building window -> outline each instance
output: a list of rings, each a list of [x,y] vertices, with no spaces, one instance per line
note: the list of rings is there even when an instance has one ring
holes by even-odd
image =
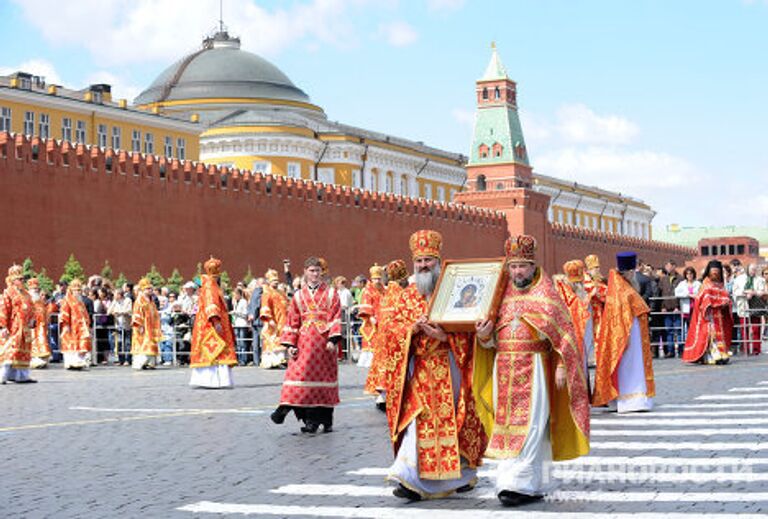
[[[288,162],[286,168],[286,173],[289,178],[301,178],[301,164],[297,162]]]
[[[494,99],[497,100],[501,99],[501,95],[499,87],[495,87],[494,95]]]
[[[360,170],[353,170],[352,173],[352,187],[355,188],[361,189],[363,187],[362,184],[362,174]]]
[[[252,173],[260,173],[266,175],[271,173],[271,163],[268,161],[254,161],[252,165]]]
[[[482,99],[484,100],[488,100],[488,90],[487,88],[483,88],[482,95]]]
[[[318,168],[317,173],[317,181],[321,182],[325,184],[335,184],[335,172],[334,168],[330,167],[325,168]]]
[[[168,158],[172,157],[173,153],[173,141],[171,137],[170,136],[166,136],[164,140],[164,156]]]
[[[367,187],[369,191],[374,192],[379,190],[379,174],[377,170],[374,170],[370,172],[369,182]]]
[[[23,132],[25,135],[30,136],[34,134],[35,118],[35,113],[31,111],[26,111],[24,115],[24,119]]]
[[[112,126],[112,148],[116,150],[121,148],[121,127]]]
[[[79,143],[86,143],[86,122],[79,119],[76,123],[76,141]]]
[[[408,179],[406,175],[402,175],[400,178],[400,188],[399,193],[404,196],[408,196]]]
[[[72,119],[65,116],[62,120],[62,141],[72,141]]]
[[[0,131],[7,132],[11,132],[11,108],[6,107],[2,107],[0,111]]]
[[[384,191],[388,193],[392,193],[394,190],[394,184],[393,173],[391,172],[387,172],[385,178],[385,182]]]
[[[445,188],[441,186],[437,186],[437,200],[441,202],[445,202]]]
[[[743,255],[745,251],[745,246],[744,244],[741,244],[737,245],[737,254],[739,255]]]
[[[146,133],[145,135],[144,148],[144,153],[147,154],[153,154],[154,152],[154,137],[152,133]]]
[[[141,152],[141,132],[138,130],[132,130],[131,149],[132,152]]]
[[[488,158],[489,148],[486,144],[481,144],[478,148],[478,152],[480,156],[480,158]]]
[[[503,146],[499,143],[495,143],[493,146],[493,156],[496,157],[501,157],[503,152]],[[487,149],[486,152],[487,154]]]
[[[186,155],[185,150],[186,146],[186,142],[184,138],[178,138],[177,141],[177,158],[180,160],[185,160]]]
[[[709,256],[709,246],[702,246],[701,249],[701,255],[704,256]]]
[[[41,139],[45,139],[49,138],[50,134],[50,116],[47,114],[42,114],[41,112],[39,120],[39,135]]]
[[[99,124],[97,128],[97,145],[101,148],[107,148],[107,125],[103,124]]]
[[[424,187],[424,198],[428,199],[432,199],[433,195],[432,189],[432,185],[425,182]]]
[[[453,202],[454,199],[457,192],[457,190],[455,189],[450,189],[449,192],[449,202]]]

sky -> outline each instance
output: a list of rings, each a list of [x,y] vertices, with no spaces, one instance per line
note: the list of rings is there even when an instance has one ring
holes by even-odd
[[[231,34],[241,37],[243,49],[271,60],[333,120],[418,141],[453,152],[468,155],[475,109],[474,84],[486,69],[493,40],[511,78],[517,82],[521,118],[529,155],[535,172],[623,193],[644,201],[658,212],[653,226],[768,225],[768,0],[223,0],[223,21]],[[99,81],[113,84],[113,96],[133,99],[172,63],[199,47],[203,37],[215,31],[219,18],[219,0],[76,0],[63,4],[58,0],[0,0],[0,30],[6,43],[0,49],[0,75],[23,70],[46,76],[48,81],[77,89]]]

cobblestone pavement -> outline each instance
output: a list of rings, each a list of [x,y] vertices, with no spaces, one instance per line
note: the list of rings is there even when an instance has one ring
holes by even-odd
[[[248,368],[235,370],[236,389],[211,391],[189,388],[187,369],[161,369],[151,372],[133,372],[127,368],[99,367],[84,373],[65,372],[58,366],[35,372],[39,384],[0,386],[0,448],[5,457],[0,478],[0,506],[4,517],[210,517],[243,514],[272,517],[493,517],[511,512],[501,508],[492,491],[492,463],[482,469],[479,487],[460,497],[408,504],[392,496],[382,477],[392,458],[384,415],[375,409],[371,399],[362,395],[365,371],[345,364],[340,371],[342,404],[336,411],[334,433],[303,436],[292,416],[281,427],[270,423],[268,415],[278,398],[283,372]],[[763,515],[768,511],[768,355],[757,358],[736,357],[731,365],[720,367],[686,366],[674,359],[655,361],[659,407],[652,413],[621,416],[594,410],[591,456],[557,466],[555,476],[560,488],[544,501],[517,510],[514,517],[622,517],[637,513],[649,517],[697,517],[705,513],[723,517]]]

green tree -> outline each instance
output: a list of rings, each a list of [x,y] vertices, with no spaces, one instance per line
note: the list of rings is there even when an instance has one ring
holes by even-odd
[[[246,273],[243,279],[244,283],[247,287],[254,278],[252,271],[251,266],[249,265]]]
[[[126,277],[123,272],[120,272],[117,279],[114,281],[114,285],[116,289],[122,289],[123,285],[127,283],[129,283],[129,281]]]
[[[38,280],[41,291],[44,291],[51,295],[55,287],[54,281],[48,276],[45,268],[42,268],[37,275]]]
[[[61,281],[69,283],[74,279],[78,278],[85,281],[85,276],[84,269],[72,253],[64,266],[63,273],[60,279]]]
[[[22,265],[23,271],[23,275],[25,279],[28,279],[36,276],[32,259],[28,256],[24,261]]]
[[[225,293],[230,289],[231,283],[230,277],[227,271],[222,271],[220,277],[220,285],[222,289]]]
[[[106,280],[112,280],[113,272],[112,268],[108,260],[105,260],[104,266],[102,268],[100,274],[101,277]]]
[[[177,268],[174,268],[170,276],[166,280],[166,285],[169,289],[169,290],[178,294],[180,291],[181,287],[184,283],[184,279]]]
[[[165,285],[165,280],[162,276],[158,271],[155,265],[153,264],[149,272],[145,276],[151,282],[154,287],[161,287]]]

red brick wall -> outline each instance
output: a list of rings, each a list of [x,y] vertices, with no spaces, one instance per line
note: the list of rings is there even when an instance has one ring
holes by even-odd
[[[176,267],[187,277],[211,254],[216,255],[233,278],[242,276],[250,265],[255,276],[271,267],[280,268],[282,258],[291,257],[296,272],[308,254],[327,257],[332,274],[354,275],[367,272],[372,262],[384,263],[395,258],[409,259],[408,239],[413,230],[433,228],[444,234],[444,258],[500,256],[508,227],[503,214],[489,210],[421,201],[299,181],[217,169],[200,164],[158,161],[153,158],[88,148],[0,134],[0,268],[31,257],[38,269],[45,266],[54,277],[59,275],[68,256],[73,252],[88,273],[98,272],[108,259],[116,275],[119,271],[134,279],[147,272],[152,263],[166,276]],[[228,174],[227,188],[221,186],[222,172]],[[38,147],[38,157],[33,159],[33,145]],[[112,162],[111,173],[104,164]]]

